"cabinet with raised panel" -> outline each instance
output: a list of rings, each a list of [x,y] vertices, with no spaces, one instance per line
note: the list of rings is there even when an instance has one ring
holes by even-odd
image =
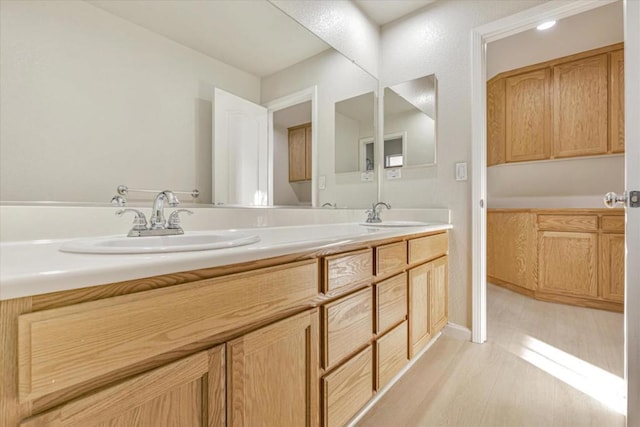
[[[307,181],[311,180],[312,170],[311,162],[312,156],[312,140],[311,123],[293,127],[288,129],[289,149],[289,182],[303,181]]]
[[[624,49],[612,51],[609,55],[609,128],[609,138],[611,147],[611,151],[615,153],[624,152],[625,144],[624,115]]]

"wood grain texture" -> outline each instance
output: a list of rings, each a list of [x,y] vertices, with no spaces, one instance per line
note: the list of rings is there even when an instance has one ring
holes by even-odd
[[[625,118],[624,99],[624,49],[614,51],[609,54],[609,134],[610,150],[615,153],[624,152],[625,146],[625,129],[624,122]]]
[[[430,321],[429,317],[430,289],[430,285],[432,278],[432,263],[427,263],[409,270],[408,295],[409,356],[412,359],[428,343],[431,338]]]
[[[624,233],[625,229],[625,219],[624,215],[603,215],[601,218],[601,228],[603,232],[613,232]]]
[[[505,163],[506,137],[505,133],[506,129],[506,90],[504,78],[493,78],[487,82],[486,94],[487,98],[487,166],[491,166],[499,164]]]
[[[318,373],[318,320],[317,311],[315,308],[243,336],[227,344],[228,356],[227,374],[228,384],[228,426],[252,426],[256,425],[275,426],[315,426],[319,424],[317,403]]]
[[[564,215],[542,214],[537,217],[538,230],[545,230],[568,231],[597,231],[598,227],[598,217],[595,215]]]
[[[376,300],[376,305],[375,330],[377,334],[383,334],[392,327],[405,320],[408,312],[407,305],[407,274],[404,272],[396,276],[374,285]]]
[[[429,306],[430,332],[433,336],[442,329],[447,324],[448,318],[448,258],[445,256],[431,262],[432,266],[432,278],[429,296]]]
[[[303,181],[306,180],[306,131],[304,127],[290,128],[288,133],[289,143],[289,182]]]
[[[389,382],[408,362],[408,349],[407,345],[408,335],[408,322],[404,321],[382,337],[378,338],[376,342],[376,362],[377,366],[376,373],[376,385],[375,389],[379,390],[386,386]]]
[[[379,246],[374,249],[375,253],[375,276],[383,276],[394,273],[404,268],[407,264],[407,245],[405,241]]]
[[[22,423],[22,427],[32,427],[51,424],[61,426],[85,426],[89,424],[100,426],[125,426],[130,425],[153,426],[157,425],[176,426],[207,426],[209,410],[223,412],[224,408],[210,408],[202,399],[207,399],[208,391],[206,376],[209,370],[209,352],[205,351],[138,376],[111,387],[67,403],[46,414],[39,415]]]
[[[554,122],[553,145],[553,156],[558,157],[584,156],[606,153],[608,148],[608,136],[609,132],[607,120],[608,114],[608,59],[607,54],[599,55],[558,65],[553,68],[554,83],[553,114]]]
[[[536,289],[537,271],[537,258],[536,253],[537,237],[535,229],[535,215],[525,211],[506,212],[502,211],[497,212],[490,210],[487,214],[487,275],[524,288],[532,290]]]
[[[220,345],[207,351],[209,359],[209,368],[207,380],[206,408],[208,427],[222,427],[226,426],[226,345]]]
[[[550,70],[546,68],[506,78],[506,109],[505,156],[506,162],[537,160],[548,158],[550,154],[551,127]]]
[[[310,181],[312,178],[312,128],[310,123],[305,128],[305,180]]]
[[[329,369],[370,342],[373,336],[373,292],[370,286],[355,293],[328,304],[322,307],[323,339],[322,337],[323,368]]]
[[[339,288],[368,281],[371,281],[373,273],[373,258],[371,249],[363,249],[356,251],[325,257],[323,263],[324,267],[323,292],[328,293],[334,291]]]
[[[611,301],[624,302],[624,298],[625,284],[624,280],[625,274],[625,237],[623,234],[617,234],[603,233],[600,237],[600,258],[599,262],[600,270],[600,296],[605,299]]]
[[[373,395],[373,354],[372,347],[370,346],[329,374],[323,377],[322,381],[323,409],[323,427],[340,427],[345,425]]]
[[[412,265],[430,260],[448,253],[448,232],[409,240],[408,243],[408,252],[409,264]]]
[[[311,260],[172,287],[23,315],[19,317],[20,395],[22,400],[33,399],[86,381],[190,344],[267,318],[298,304],[305,303],[317,294],[317,262]]]
[[[597,233],[591,233],[546,231],[540,231],[538,241],[539,274],[538,283],[538,290],[547,292],[583,296],[598,297],[598,281],[597,268],[598,256]]]

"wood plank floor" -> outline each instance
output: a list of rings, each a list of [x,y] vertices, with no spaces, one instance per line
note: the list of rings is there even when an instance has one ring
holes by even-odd
[[[563,305],[534,300],[493,285],[488,286],[488,342],[480,346],[444,334],[356,425],[363,426],[538,426],[579,427],[586,426],[613,427],[626,425],[624,416],[617,412],[623,404],[621,397],[623,390],[623,314]]]

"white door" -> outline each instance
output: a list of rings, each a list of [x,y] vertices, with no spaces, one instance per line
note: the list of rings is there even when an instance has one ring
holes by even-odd
[[[212,200],[214,204],[256,206],[267,205],[268,179],[267,109],[237,96],[216,88],[214,94],[212,168],[213,189]]]

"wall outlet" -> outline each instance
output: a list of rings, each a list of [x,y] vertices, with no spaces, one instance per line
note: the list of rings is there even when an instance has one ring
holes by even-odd
[[[401,169],[397,168],[392,168],[394,169],[387,169],[386,172],[386,178],[389,180],[400,179],[401,177]]]
[[[466,162],[462,162],[460,163],[456,163],[455,166],[455,175],[456,181],[467,181],[467,164]]]
[[[374,177],[373,172],[362,172],[361,175],[361,181],[366,182],[370,182],[374,180]]]
[[[326,188],[326,176],[322,175],[321,174],[318,178],[318,188],[321,190],[325,190]]]

